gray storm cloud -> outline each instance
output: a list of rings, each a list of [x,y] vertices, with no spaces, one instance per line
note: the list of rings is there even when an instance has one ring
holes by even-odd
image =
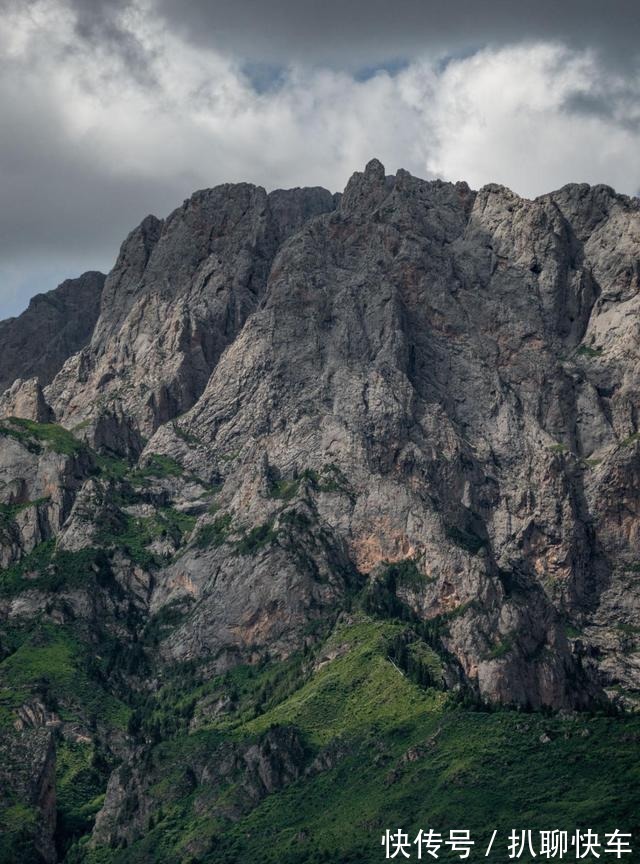
[[[150,211],[163,216],[196,188],[245,179],[273,188],[313,183],[340,190],[351,172],[376,154],[391,172],[401,166],[421,176],[465,179],[473,186],[496,180],[529,197],[571,181],[604,182],[632,195],[640,188],[640,82],[637,59],[638,15],[632,3],[551,2],[359,2],[266,0],[260,3],[151,0],[92,2],[85,0],[0,0],[0,107],[2,119],[0,155],[0,318],[21,310],[33,292],[55,287],[47,281],[90,267],[109,267],[126,232]]]
[[[456,53],[474,50],[486,44],[498,45],[521,40],[560,40],[574,48],[594,47],[616,64],[637,57],[640,20],[635,2],[614,0],[605,4],[599,0],[490,0],[486,3],[475,0],[358,0],[240,0],[156,0],[147,7],[190,40],[250,58],[278,63],[285,59],[350,66],[421,54],[427,49]],[[116,35],[115,17],[127,7],[125,0],[110,0],[98,3],[87,0],[74,0],[81,33],[101,37],[106,28]]]

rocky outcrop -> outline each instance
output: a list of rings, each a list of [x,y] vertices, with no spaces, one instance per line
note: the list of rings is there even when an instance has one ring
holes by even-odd
[[[56,824],[55,741],[52,730],[43,726],[37,726],[23,730],[8,743],[6,739],[0,742],[2,790],[0,794],[0,806],[4,809],[8,802],[16,799],[33,813],[33,819],[28,821],[24,839],[45,864],[54,864],[58,860],[54,840]],[[30,861],[35,859],[30,852]]]
[[[32,551],[41,543],[57,536],[70,514],[76,496],[94,468],[93,458],[69,433],[58,427],[40,424],[18,418],[8,418],[0,422],[0,567],[6,568]]]
[[[41,385],[36,377],[25,381],[19,378],[0,396],[0,418],[16,417],[31,420],[40,423],[48,423],[53,420],[53,413],[45,400]]]
[[[103,290],[101,313],[90,344],[68,361],[46,393],[61,422],[106,453],[142,453],[142,466],[159,455],[193,479],[209,507],[198,507],[176,474],[144,506],[183,506],[199,520],[178,557],[166,543],[149,547],[169,556],[153,577],[149,614],[178,603],[186,614],[158,648],[168,663],[210,657],[217,669],[265,649],[284,656],[296,647],[310,619],[325,616],[352,587],[374,579],[389,562],[412,561],[423,581],[398,595],[420,620],[449,619],[444,645],[483,699],[578,708],[619,690],[632,694],[640,684],[636,670],[611,634],[611,615],[630,620],[639,600],[634,571],[637,539],[638,261],[640,213],[637,203],[604,187],[569,186],[530,202],[495,184],[474,192],[464,183],[424,182],[402,171],[389,178],[375,159],[337,197],[319,189],[267,192],[245,183],[198,192],[164,222],[149,216],[127,239]],[[56,524],[63,548],[76,549],[97,540],[88,508],[111,493],[90,478],[70,516],[74,496],[65,482],[66,503]],[[12,463],[6,471],[8,490],[25,471]],[[100,520],[131,518],[107,513],[100,504]]]
[[[50,382],[68,358],[82,348],[90,339],[99,313],[101,296],[105,278],[103,274],[91,271],[75,279],[66,280],[56,289],[34,297],[25,311],[18,317],[0,321],[0,393],[10,386],[17,378],[28,379],[37,377],[43,386]]]
[[[273,727],[254,743],[235,744],[228,742],[208,751],[205,741],[197,743],[190,754],[181,763],[180,776],[174,777],[173,793],[177,798],[187,790],[194,796],[194,811],[201,815],[205,813],[234,821],[255,808],[267,795],[284,788],[302,776],[307,762],[307,755],[298,731],[291,727]],[[113,772],[109,781],[104,804],[98,815],[92,837],[92,845],[112,847],[131,842],[144,835],[158,815],[158,803],[154,788],[163,777],[163,765],[146,762],[127,765]],[[189,851],[193,854],[203,851],[196,844]]]

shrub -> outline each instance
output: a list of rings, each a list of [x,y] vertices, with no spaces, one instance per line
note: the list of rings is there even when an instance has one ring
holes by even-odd
[[[206,523],[200,527],[194,544],[199,548],[218,547],[224,543],[230,531],[231,521],[231,514],[224,514],[216,519],[213,523]]]
[[[254,554],[261,548],[272,542],[277,537],[277,532],[274,530],[272,522],[267,522],[260,525],[256,526],[247,533],[243,534],[242,538],[236,543],[236,553],[242,555],[250,555]]]

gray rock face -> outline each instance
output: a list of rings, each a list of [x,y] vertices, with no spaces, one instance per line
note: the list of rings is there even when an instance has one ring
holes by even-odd
[[[91,457],[81,449],[67,450],[31,435],[29,426],[14,419],[0,421],[0,533],[0,568],[5,569],[33,550],[40,544],[58,535],[70,515],[76,496],[87,480],[92,463]]]
[[[25,380],[18,378],[0,397],[0,417],[16,417],[42,423],[48,423],[54,419],[53,413],[45,400],[41,385],[37,378]]]
[[[43,386],[51,381],[68,358],[82,348],[90,339],[99,313],[101,294],[105,279],[103,274],[96,272],[87,272],[78,278],[66,280],[56,289],[34,297],[25,311],[18,317],[0,321],[0,394],[18,378],[28,379],[36,376]]]
[[[344,556],[342,574],[351,566],[362,578],[372,578],[384,562],[414,559],[426,583],[405,598],[422,618],[453,614],[447,645],[483,697],[506,702],[575,706],[602,697],[602,687],[637,690],[636,663],[619,663],[611,609],[638,609],[639,596],[634,572],[638,526],[637,469],[639,205],[602,187],[571,186],[529,202],[496,185],[472,193],[465,184],[420,181],[401,171],[390,180],[376,161],[351,179],[337,210],[314,219],[284,244],[273,263],[264,300],[219,362],[197,404],[178,421],[161,427],[144,452],[169,454],[190,469],[225,482],[219,504],[238,533],[267,522],[280,538],[283,507],[266,492],[273,476],[296,486],[295,504]],[[238,620],[267,622],[251,634],[268,642],[278,619],[305,594],[289,582],[271,583],[269,600],[249,573],[286,572],[283,556],[303,542],[304,531],[268,546],[248,573],[223,547],[209,556],[189,552],[157,582],[156,602],[163,604],[191,592],[197,608],[166,645],[176,658],[205,644],[210,651],[237,644]],[[615,500],[629,502],[614,515]],[[594,652],[608,661],[592,663]]]
[[[264,295],[272,260],[283,241],[312,217],[335,208],[334,196],[322,189],[279,190],[268,195],[263,188],[238,183],[196,193],[163,222],[150,216],[128,237],[122,247],[118,261],[106,280],[101,311],[90,345],[70,360],[47,390],[47,398],[64,425],[83,424],[84,436],[93,443],[126,453],[141,451],[141,442],[161,425],[191,407],[200,395],[225,347],[231,343]]]

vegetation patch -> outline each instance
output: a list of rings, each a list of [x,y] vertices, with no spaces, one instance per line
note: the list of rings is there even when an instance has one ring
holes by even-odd
[[[198,548],[217,547],[221,546],[226,540],[230,532],[232,519],[231,514],[225,514],[215,519],[212,523],[206,523],[200,526],[195,540],[195,544]]]
[[[104,527],[98,532],[96,539],[99,546],[112,549],[118,548],[133,562],[145,569],[149,569],[158,566],[159,562],[156,555],[147,548],[150,543],[160,535],[158,525],[154,517],[136,517],[120,510],[114,523]]]
[[[140,517],[132,515],[121,509],[111,525],[103,527],[97,536],[97,541],[100,546],[109,548],[114,547],[121,548],[131,560],[147,569],[159,565],[158,556],[148,549],[149,545],[155,541],[165,539],[171,541],[172,545],[178,547],[185,543],[196,523],[195,517],[171,507],[161,507],[156,509],[153,515]]]
[[[513,649],[512,637],[507,635],[508,636],[501,637],[497,643],[493,646],[486,656],[486,660],[494,660],[501,659],[508,655]]]
[[[621,622],[616,625],[616,629],[628,636],[636,636],[640,634],[640,626]]]
[[[298,491],[300,483],[300,479],[279,479],[271,483],[269,490],[270,497],[275,499],[288,501],[295,497]]]
[[[48,448],[58,453],[69,456],[76,455],[88,448],[68,430],[56,424],[45,424],[21,418],[12,417],[3,421],[0,427],[0,435],[10,436],[19,441],[31,451],[37,453],[41,452],[44,447]]]
[[[321,746],[336,738],[342,738],[394,723],[405,712],[425,710],[430,703],[410,681],[393,667],[388,658],[390,640],[406,629],[401,623],[376,621],[360,616],[350,624],[337,628],[323,648],[323,654],[331,654],[332,648],[342,648],[342,653],[335,659],[321,666],[312,677],[283,702],[246,724],[244,728],[245,732],[257,733],[268,729],[270,724],[295,725],[304,731],[311,742]]]
[[[49,497],[42,497],[32,501],[28,501],[17,504],[0,504],[0,532],[7,531],[15,522],[17,516],[22,512],[29,509],[38,507],[49,502]]]
[[[279,519],[280,524],[284,526],[290,526],[294,529],[300,531],[305,531],[309,529],[313,523],[311,519],[306,513],[296,509],[289,509],[280,514]]]
[[[418,621],[417,617],[406,603],[398,595],[398,591],[404,588],[409,590],[416,591],[421,589],[431,581],[419,570],[415,559],[406,559],[398,562],[386,564],[382,572],[375,576],[365,587],[360,600],[361,607],[366,613],[379,618]]]
[[[410,606],[397,595],[398,581],[397,564],[386,567],[381,576],[367,584],[362,591],[359,606],[366,614],[375,618],[411,626],[410,631],[403,630],[403,641],[419,640],[441,658],[447,654],[442,641],[449,634],[449,623],[466,612],[469,604],[464,604],[450,611],[425,620],[420,619]]]
[[[63,720],[105,724],[115,729],[126,728],[128,709],[116,697],[108,693],[101,687],[92,673],[93,667],[89,661],[92,653],[70,626],[57,626],[44,622],[33,627],[25,626],[3,629],[2,638],[11,641],[12,651],[0,663],[0,705],[13,711],[34,695],[50,710],[55,711]]]
[[[273,522],[269,521],[256,526],[247,532],[242,532],[241,538],[236,542],[235,547],[236,554],[241,555],[254,555],[258,550],[274,541],[277,537],[277,533],[274,529]]]
[[[420,639],[414,630],[410,628],[396,635],[390,640],[389,649],[389,657],[408,678],[419,686],[425,688],[432,687],[441,690],[446,689],[444,680],[442,659],[435,650]]]
[[[143,482],[150,478],[158,478],[162,479],[172,477],[180,477],[185,473],[183,467],[175,460],[165,455],[157,454],[152,454],[144,466],[136,468],[131,475],[132,482]]]
[[[104,800],[104,792],[112,764],[91,742],[73,742],[62,738],[56,749],[56,794],[57,814],[56,837],[58,849],[63,856],[74,841],[91,831],[96,815]]]
[[[123,459],[107,454],[96,454],[95,459],[96,474],[110,480],[119,481],[125,480],[132,470],[132,464],[127,460]]]
[[[197,446],[202,444],[202,440],[194,434],[183,429],[177,420],[174,420],[171,425],[174,432],[178,437],[186,443],[192,446]]]
[[[405,588],[417,590],[434,581],[428,577],[418,569],[416,558],[408,558],[401,561],[391,563],[387,565],[387,573],[391,572],[396,588]]]
[[[146,644],[157,645],[161,640],[167,630],[173,629],[183,621],[186,613],[184,606],[184,602],[180,600],[176,600],[165,605],[149,620],[144,629],[143,634],[143,640]]]
[[[549,446],[549,450],[554,453],[562,454],[569,451],[566,445],[562,443],[557,443]]]
[[[552,826],[571,831],[585,823],[602,832],[633,825],[640,803],[640,770],[636,757],[640,717],[554,716],[505,709],[491,712],[465,710],[440,689],[438,658],[416,640],[405,623],[377,620],[358,614],[344,617],[318,651],[301,653],[285,661],[268,660],[239,666],[212,680],[188,663],[176,667],[171,678],[142,700],[130,720],[130,729],[146,750],[146,770],[161,778],[148,789],[154,815],[143,838],[114,848],[89,848],[85,836],[71,845],[65,864],[168,864],[177,861],[224,864],[255,860],[265,864],[326,864],[333,861],[373,864],[380,861],[380,836],[387,825],[399,826],[413,836],[424,826],[446,834],[453,825],[468,828],[479,849],[485,849],[494,828],[499,831],[495,849],[505,857],[508,831],[525,820],[532,830]],[[258,742],[273,727],[294,727],[306,745],[305,764],[323,765],[243,811],[235,809],[233,821],[225,817],[225,808],[244,800],[241,771],[221,786],[199,784],[190,767],[234,752],[233,748]],[[91,752],[63,755],[64,774],[90,784]],[[457,861],[459,857],[444,850],[441,861]],[[64,792],[65,809],[76,812],[68,799],[69,784]]]
[[[225,463],[229,463],[235,461],[239,457],[241,450],[235,450],[225,454],[221,454],[219,458]]]
[[[89,548],[76,551],[56,550],[54,540],[48,540],[36,546],[34,550],[9,568],[0,573],[0,594],[13,595],[29,589],[36,589],[56,594],[65,590],[84,587],[94,584],[103,585],[111,584],[112,576],[108,558],[101,549]]]
[[[584,459],[581,463],[582,467],[587,468],[594,468],[600,465],[604,461],[600,458],[590,458]]]
[[[343,493],[353,500],[354,498],[349,481],[339,467],[334,463],[326,463],[318,472],[314,469],[306,469],[302,472],[301,477],[311,483],[312,487],[317,491],[325,493]]]
[[[41,864],[42,858],[34,848],[33,839],[33,832],[37,824],[38,815],[35,809],[30,808],[19,802],[10,803],[0,811],[0,861],[7,862],[20,862],[26,864]]]
[[[602,356],[603,351],[602,347],[594,348],[590,346],[582,345],[576,349],[576,355],[585,357],[590,358],[594,358]]]

